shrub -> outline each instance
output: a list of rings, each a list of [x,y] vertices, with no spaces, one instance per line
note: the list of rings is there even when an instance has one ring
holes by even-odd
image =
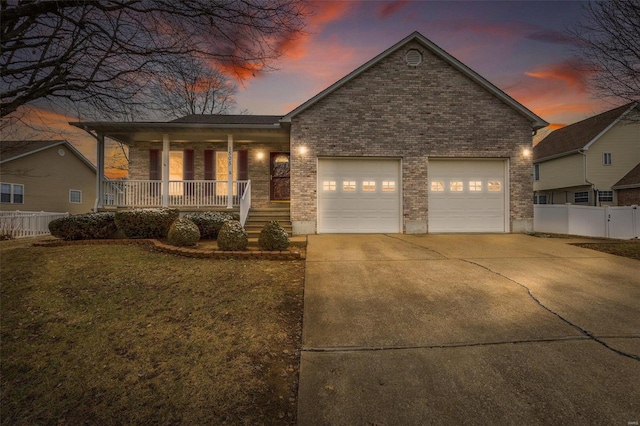
[[[248,237],[246,232],[239,221],[231,220],[233,221],[227,221],[222,227],[219,233],[217,241],[218,241],[218,247],[222,250],[228,251],[245,250],[248,245]]]
[[[168,232],[168,243],[175,246],[193,246],[200,240],[200,232],[195,223],[188,219],[184,218],[179,218],[172,224]]]
[[[167,236],[170,226],[179,217],[179,211],[176,209],[157,208],[153,209],[145,209],[125,210],[116,212],[115,217],[115,222],[118,228],[129,238],[161,238]]]
[[[103,212],[94,213],[70,216],[53,220],[49,224],[49,228],[50,232],[53,236],[67,240],[100,239],[110,238],[116,233],[117,229],[112,213]]]
[[[287,233],[277,221],[271,221],[264,226],[260,233],[258,241],[258,245],[262,250],[273,251],[279,251],[286,250],[289,245],[289,238]]]
[[[195,223],[199,230],[201,238],[206,239],[216,239],[224,223],[231,220],[239,220],[239,216],[237,213],[217,212],[199,212],[195,213],[190,213],[183,216]]]

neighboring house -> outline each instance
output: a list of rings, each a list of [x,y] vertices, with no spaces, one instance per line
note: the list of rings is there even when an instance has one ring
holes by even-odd
[[[189,116],[170,122],[84,122],[72,124],[98,136],[99,176],[103,175],[105,136],[129,145],[129,180],[109,183],[101,187],[100,207],[169,206],[188,208],[240,207],[242,217],[249,207],[266,207],[275,202],[289,203],[294,234],[367,232],[374,233],[479,232],[523,232],[532,229],[533,218],[531,160],[527,155],[532,142],[532,132],[549,124],[417,32],[410,35],[281,118],[281,116]]]
[[[53,140],[51,141],[0,141],[0,178],[1,184],[0,211],[29,211],[68,212],[74,214],[92,212],[96,198],[96,169],[78,150],[65,140]]]
[[[539,204],[616,205],[640,204],[640,196],[638,172],[631,172],[640,163],[640,109],[637,103],[630,103],[620,107],[607,111],[552,132],[534,147],[534,201]]]

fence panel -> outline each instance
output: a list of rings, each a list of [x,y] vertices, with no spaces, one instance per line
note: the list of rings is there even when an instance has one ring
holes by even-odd
[[[534,231],[539,232],[544,232],[596,237],[605,237],[621,239],[640,238],[640,209],[636,206],[614,207],[601,207],[566,205],[534,205]]]
[[[568,206],[564,205],[534,205],[534,230],[537,232],[545,232],[561,234],[567,234],[569,231],[569,223]]]
[[[568,234],[572,235],[576,235],[596,237],[606,237],[606,220],[607,218],[605,208],[601,207],[579,206],[569,205],[569,216],[568,218],[569,230]]]
[[[58,218],[69,216],[69,213],[37,212],[11,211],[13,212],[0,212],[0,234],[4,236],[8,236],[12,238],[22,238],[39,236],[50,235],[48,226],[51,221]]]
[[[629,207],[607,207],[607,215],[608,235],[611,238],[626,239],[636,238],[640,237],[640,222],[639,218],[640,214],[640,210],[635,206]]]

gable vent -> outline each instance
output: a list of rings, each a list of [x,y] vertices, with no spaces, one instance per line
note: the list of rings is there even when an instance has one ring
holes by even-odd
[[[422,55],[419,51],[415,49],[410,49],[406,54],[406,58],[405,56],[406,61],[409,66],[417,66],[421,64],[422,62]]]

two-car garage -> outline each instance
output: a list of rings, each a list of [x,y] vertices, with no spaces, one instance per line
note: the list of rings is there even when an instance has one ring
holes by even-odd
[[[351,158],[318,159],[318,233],[402,233],[402,167],[400,159]],[[429,159],[428,164],[428,181],[424,183],[428,194],[428,229],[429,233],[446,232],[508,232],[506,176],[507,164],[504,159]]]

